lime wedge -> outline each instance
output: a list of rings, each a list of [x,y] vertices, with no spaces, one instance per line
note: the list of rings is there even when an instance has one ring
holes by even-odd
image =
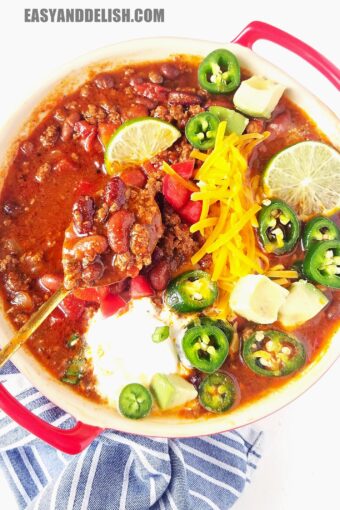
[[[324,143],[313,141],[304,141],[291,146],[276,154],[269,162],[263,174],[263,182],[264,190],[267,196],[280,198],[286,202],[303,218],[311,215],[330,213],[340,208],[340,154],[335,149]]]
[[[180,131],[171,124],[160,120],[149,117],[143,117],[130,120],[121,125],[119,129],[113,134],[107,146],[105,153],[105,165],[109,174],[115,173],[115,166],[125,164],[139,164],[151,158],[170,147],[181,135]]]

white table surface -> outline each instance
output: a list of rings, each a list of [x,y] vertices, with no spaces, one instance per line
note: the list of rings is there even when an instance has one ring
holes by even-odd
[[[132,38],[169,35],[223,41],[231,40],[249,21],[258,19],[275,24],[301,38],[339,65],[339,42],[338,11],[335,0],[324,0],[320,2],[286,0],[283,5],[271,0],[247,0],[232,2],[217,0],[212,4],[200,0],[177,3],[169,0],[148,0],[147,7],[164,7],[166,11],[166,22],[162,24],[77,25],[23,24],[23,7],[99,7],[98,3],[90,0],[70,1],[35,0],[29,3],[24,0],[3,4],[0,19],[0,34],[2,70],[0,84],[1,97],[7,97],[0,105],[0,125],[23,100],[52,69],[68,60],[97,47]],[[340,416],[339,402],[340,372],[338,362],[315,386],[288,407],[255,425],[265,431],[265,437],[263,457],[255,474],[252,483],[235,506],[235,510],[335,510],[340,508],[339,498]],[[339,95],[334,88],[306,64],[279,48],[268,44],[260,43],[256,50],[286,70],[314,92],[335,111],[339,111]],[[5,481],[0,478],[1,509],[16,510],[17,506]],[[101,0],[100,7],[146,7],[141,0],[130,0],[113,4],[108,0]]]

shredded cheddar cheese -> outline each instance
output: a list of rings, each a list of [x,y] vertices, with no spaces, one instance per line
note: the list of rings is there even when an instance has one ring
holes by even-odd
[[[289,279],[297,279],[298,275],[297,271],[293,270],[275,270],[271,268],[266,274],[269,278],[275,278],[282,279],[280,278]]]
[[[204,154],[195,149],[191,152],[191,156],[203,162],[201,166],[196,173],[195,178],[198,182],[199,190],[191,195],[192,200],[202,200],[202,210],[200,220],[189,228],[192,233],[200,231],[205,239],[203,246],[195,253],[191,260],[193,264],[197,264],[206,254],[211,254],[213,263],[212,274],[212,279],[217,282],[220,290],[219,299],[216,307],[218,317],[225,318],[229,313],[229,296],[233,286],[239,278],[252,272],[265,273],[269,268],[268,258],[258,249],[253,228],[258,226],[256,216],[261,207],[256,201],[256,194],[259,183],[258,179],[253,179],[255,194],[246,175],[248,165],[247,160],[256,145],[265,139],[270,133],[253,133],[239,136],[234,133],[225,136],[226,122],[221,122],[218,127],[214,150],[209,154]]]

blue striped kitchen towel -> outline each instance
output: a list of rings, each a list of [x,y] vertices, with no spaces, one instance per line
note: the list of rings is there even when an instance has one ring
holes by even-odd
[[[134,436],[107,430],[79,455],[71,456],[58,451],[39,440],[18,426],[0,411],[0,466],[16,497],[19,509],[36,510],[186,510],[227,510],[235,503],[249,481],[260,457],[261,433],[248,428],[208,437],[174,440]],[[0,382],[30,410],[47,421],[67,429],[72,423],[72,418],[56,407],[31,386],[12,364],[8,363],[0,373]]]

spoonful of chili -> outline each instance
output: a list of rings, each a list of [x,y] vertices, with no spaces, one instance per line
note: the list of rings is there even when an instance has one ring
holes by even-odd
[[[126,186],[119,177],[113,177],[106,184],[104,188],[93,196],[85,195],[80,197],[72,207],[72,220],[65,232],[62,254],[62,261],[64,272],[63,286],[52,295],[28,320],[0,352],[0,367],[18,350],[65,297],[76,288],[97,287],[116,283],[128,277],[136,277],[143,267],[151,263],[152,254],[163,232],[161,213],[151,190]]]

